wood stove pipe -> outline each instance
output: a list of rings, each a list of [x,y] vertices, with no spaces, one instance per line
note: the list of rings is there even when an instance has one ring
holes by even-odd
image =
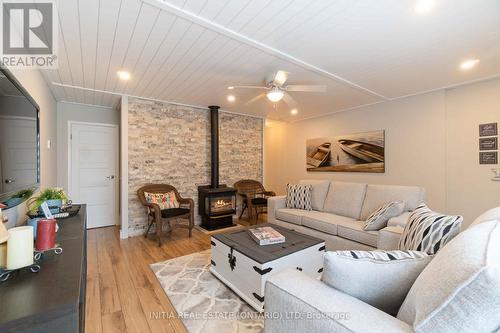
[[[219,184],[219,125],[218,120],[219,110],[220,106],[209,106],[210,114],[211,138],[211,188],[218,188]]]

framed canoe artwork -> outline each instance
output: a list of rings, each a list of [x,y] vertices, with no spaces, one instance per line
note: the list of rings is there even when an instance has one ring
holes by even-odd
[[[330,137],[308,139],[306,143],[306,155],[307,171],[346,172],[360,172],[381,173],[385,173],[385,130]]]

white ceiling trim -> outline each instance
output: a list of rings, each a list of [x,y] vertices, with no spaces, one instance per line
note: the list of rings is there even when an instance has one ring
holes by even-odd
[[[165,100],[150,98],[146,97],[115,92],[104,90],[95,89],[78,86],[56,82],[52,82],[52,85],[65,88],[69,88],[86,91],[101,93],[106,94],[123,97],[126,96],[130,98],[134,98],[156,102],[158,102],[182,106],[203,110],[209,110],[209,108],[207,107],[196,105],[187,104],[174,101]],[[253,118],[264,119],[265,117],[243,113],[231,111],[220,109],[219,111],[225,113],[239,115]],[[73,104],[89,105],[90,104],[78,103]],[[72,103],[73,102],[61,101],[60,102]],[[104,105],[99,107],[105,107]]]
[[[293,56],[287,53],[260,42],[214,22],[208,20],[193,13],[171,4],[158,0],[141,0],[142,2],[161,9],[179,17],[181,17],[190,21],[203,27],[224,35],[230,38],[256,48],[269,54],[275,56],[322,75],[326,76],[372,95],[376,96],[385,100],[389,100],[389,98],[374,91],[321,68]]]
[[[431,93],[440,91],[444,91],[456,88],[467,85],[496,79],[500,79],[500,73],[495,75],[478,79],[466,81],[461,83],[446,86],[438,88],[407,95],[392,98],[382,101],[377,101],[343,109],[308,117],[292,120],[289,122],[294,123],[306,120],[314,119],[328,116],[333,114],[355,110],[365,107],[379,104],[403,99],[417,96]]]
[[[75,105],[79,105],[93,107],[107,109],[114,109],[113,107],[109,106],[105,106],[93,104],[85,103],[75,102],[63,100],[59,100],[58,103],[70,104]]]

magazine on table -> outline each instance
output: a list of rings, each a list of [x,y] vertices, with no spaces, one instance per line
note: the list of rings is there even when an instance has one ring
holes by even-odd
[[[260,245],[269,245],[283,243],[285,242],[285,237],[281,234],[271,227],[259,227],[253,228],[248,230],[251,237]]]

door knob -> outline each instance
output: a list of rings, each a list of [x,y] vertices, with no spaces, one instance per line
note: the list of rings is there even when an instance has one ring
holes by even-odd
[[[115,178],[115,176],[113,175],[109,176],[106,178],[111,180]]]
[[[15,182],[14,180],[10,179],[6,179],[5,182],[7,184],[9,184]]]

